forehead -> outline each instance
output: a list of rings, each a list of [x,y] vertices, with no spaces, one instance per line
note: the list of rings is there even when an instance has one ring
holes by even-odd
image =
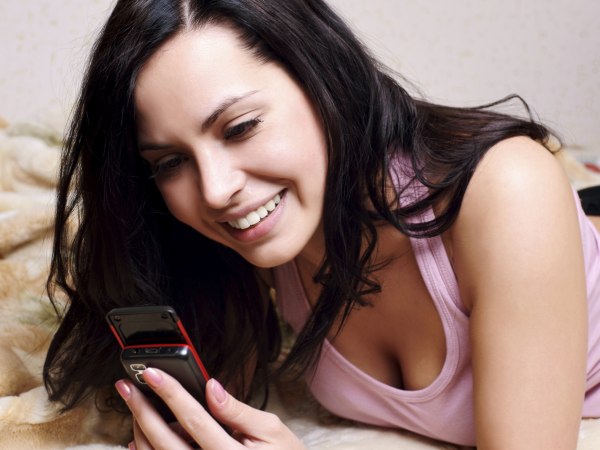
[[[137,78],[135,91],[136,101],[139,93],[148,94],[149,91],[168,89],[182,83],[189,84],[201,85],[205,88],[216,87],[226,83],[235,82],[235,78],[243,78],[252,75],[261,64],[258,58],[249,50],[245,49],[234,30],[224,26],[208,25],[196,30],[179,33],[162,45],[149,59],[142,68]]]
[[[200,114],[206,113],[225,97],[237,96],[241,92],[259,89],[265,82],[264,64],[250,50],[246,49],[233,29],[222,25],[205,25],[199,29],[180,33],[163,44],[149,59],[143,67],[138,76],[135,89],[135,103],[140,119],[147,121],[158,114],[162,116],[161,120],[179,110],[195,111]]]
[[[211,61],[217,62],[230,56],[234,53],[245,53],[248,58],[254,59],[252,52],[244,49],[244,45],[241,41],[236,30],[230,26],[211,24],[206,24],[196,28],[179,32],[162,44],[147,61],[142,68],[142,72],[155,67],[165,61],[168,61],[181,56],[191,56],[207,62]]]

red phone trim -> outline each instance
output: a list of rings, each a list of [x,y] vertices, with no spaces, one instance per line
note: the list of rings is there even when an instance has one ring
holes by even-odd
[[[110,324],[110,328],[112,332],[116,338],[121,348],[124,349],[125,347],[125,346],[120,337],[118,333],[112,324]]]
[[[187,347],[191,347],[186,343],[187,344],[180,343],[182,344],[175,344],[171,343],[167,344],[156,344],[152,343],[154,344],[142,344],[126,346],[125,349],[136,349],[140,348],[159,347],[180,347],[182,346]]]
[[[208,381],[210,378],[207,371],[204,366],[190,338],[182,324],[181,320],[177,320],[177,325],[185,339],[191,350],[192,354],[198,365],[206,381]]]

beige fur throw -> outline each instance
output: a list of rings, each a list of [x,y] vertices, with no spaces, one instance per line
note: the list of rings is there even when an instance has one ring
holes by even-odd
[[[57,405],[49,403],[41,380],[41,370],[49,339],[57,325],[53,310],[44,292],[51,236],[54,192],[61,136],[56,127],[40,123],[0,127],[0,450],[106,449],[123,449],[130,438],[130,420],[114,413],[101,413],[89,402],[64,414],[59,414]],[[430,441],[407,432],[379,429],[360,425],[334,418],[318,407],[301,386],[288,386],[275,392],[267,409],[277,413],[311,449],[453,449],[457,447]],[[600,177],[589,172],[566,153],[560,157],[577,188],[600,183]],[[600,420],[583,420],[579,440],[579,450],[600,448]]]

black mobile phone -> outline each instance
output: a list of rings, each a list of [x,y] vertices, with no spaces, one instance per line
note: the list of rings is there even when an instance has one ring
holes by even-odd
[[[144,392],[167,421],[172,421],[174,416],[162,401],[143,380],[142,372],[150,366],[162,370],[177,379],[190,394],[206,407],[204,392],[209,376],[179,317],[171,306],[140,306],[113,309],[106,316],[111,330],[122,348],[120,358],[125,371],[138,388]]]

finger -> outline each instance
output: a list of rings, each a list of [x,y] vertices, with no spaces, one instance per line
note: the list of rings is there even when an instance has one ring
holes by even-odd
[[[153,450],[151,445],[144,434],[136,420],[134,420],[133,423],[134,438],[134,442],[130,443],[128,450]],[[189,434],[183,428],[178,422],[168,423],[169,428],[181,437],[185,442],[189,444],[193,444],[193,440]]]
[[[148,448],[152,450],[189,450],[190,448],[177,433],[174,432],[150,403],[148,399],[128,380],[119,380],[116,384],[116,388],[123,399],[134,416],[135,423],[139,428],[148,444]],[[136,447],[138,443],[136,440]]]
[[[185,390],[177,380],[164,372],[154,368],[147,368],[143,374],[144,380],[161,398],[175,415],[179,423],[195,441],[207,450],[233,449],[241,447],[204,408],[194,397]]]
[[[153,450],[152,446],[144,434],[142,430],[136,420],[134,418],[133,425],[134,442],[129,444],[129,450]]]
[[[176,422],[174,422],[169,424],[170,428],[181,437],[184,441],[188,443],[192,443],[193,439],[187,431],[182,427],[180,423]]]
[[[212,379],[207,382],[206,396],[208,405],[213,416],[224,425],[236,431],[239,441],[245,442],[244,436],[263,436],[270,441],[276,441],[284,434],[292,434],[288,429],[275,414],[270,413],[253,408],[229,395],[217,380]]]

